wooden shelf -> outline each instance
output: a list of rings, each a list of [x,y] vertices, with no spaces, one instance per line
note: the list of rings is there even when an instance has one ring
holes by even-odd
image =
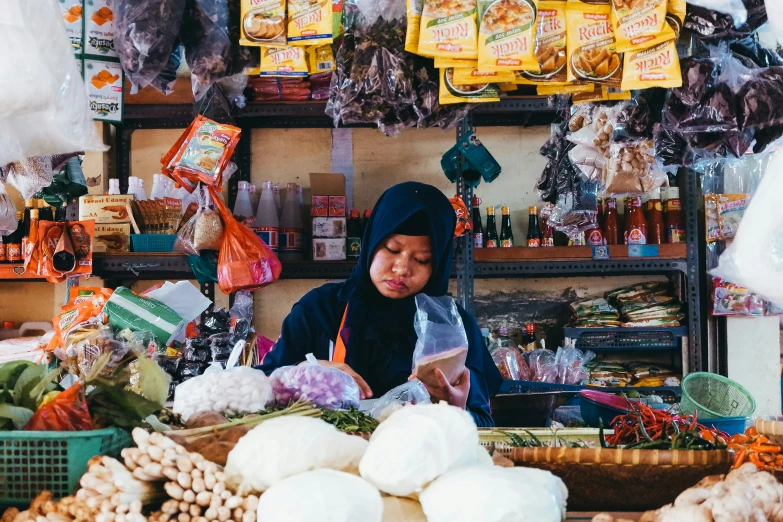
[[[0,264],[0,281],[8,282],[19,281],[33,282],[38,281],[42,282],[46,279],[39,275],[25,272],[23,264],[4,264]]]
[[[536,248],[521,247],[505,248],[486,248],[474,249],[474,261],[487,263],[496,262],[552,261],[564,261],[593,260],[593,247],[575,247],[558,247]],[[687,244],[666,244],[658,246],[658,256],[650,257],[629,257],[628,252],[629,246],[609,246],[609,260],[667,259],[685,259],[687,252]]]

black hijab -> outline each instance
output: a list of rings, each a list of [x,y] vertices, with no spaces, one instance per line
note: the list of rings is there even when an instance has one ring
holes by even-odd
[[[370,268],[376,248],[391,234],[397,233],[405,235],[430,235],[432,247],[432,275],[421,292],[431,296],[442,296],[447,294],[450,274],[453,260],[453,236],[456,225],[456,215],[448,198],[435,187],[417,182],[405,182],[388,189],[377,202],[365,230],[360,257],[351,277],[347,280],[339,296],[341,300],[348,303],[348,310],[342,335],[347,354],[346,363],[360,366],[380,364],[393,353],[412,354],[415,344],[414,318],[416,309],[414,296],[401,299],[389,299],[380,294],[370,279]]]

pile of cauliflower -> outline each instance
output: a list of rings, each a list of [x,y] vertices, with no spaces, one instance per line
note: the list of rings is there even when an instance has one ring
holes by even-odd
[[[395,412],[379,426],[369,441],[340,432],[330,424],[315,418],[288,416],[265,421],[241,438],[228,456],[225,472],[227,482],[242,494],[261,494],[256,519],[268,522],[311,522],[315,520],[334,522],[518,522],[560,522],[565,519],[568,491],[561,480],[548,472],[535,469],[496,466],[486,450],[480,446],[477,428],[471,416],[463,410],[442,403],[408,406]]]
[[[773,475],[758,470],[755,464],[747,463],[725,475],[706,477],[695,486],[683,492],[673,503],[658,510],[646,512],[638,522],[783,522],[783,487]],[[593,518],[593,522],[631,522],[623,519],[617,519],[607,514],[599,514]]]

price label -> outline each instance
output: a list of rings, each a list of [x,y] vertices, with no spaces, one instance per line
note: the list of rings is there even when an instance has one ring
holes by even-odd
[[[628,245],[628,257],[657,257],[659,254],[659,249],[657,245]]]
[[[610,259],[609,246],[593,246],[593,260],[606,260]]]

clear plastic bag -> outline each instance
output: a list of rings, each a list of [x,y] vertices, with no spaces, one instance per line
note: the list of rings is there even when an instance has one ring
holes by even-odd
[[[173,50],[177,49],[179,33],[185,8],[186,0],[146,0],[131,2],[116,0],[110,0],[110,5],[114,12],[116,34],[114,42],[124,71],[132,85],[131,95],[152,83],[165,71],[170,68]],[[157,82],[156,88],[167,94],[166,82]],[[176,67],[174,73],[176,77]]]
[[[594,352],[584,352],[572,346],[567,345],[566,347],[560,347],[557,352],[555,357],[558,370],[558,377],[557,382],[561,384],[574,385],[579,385],[584,380],[589,378],[589,371],[584,367],[595,358]]]
[[[204,191],[203,195],[204,199],[204,203],[200,209],[201,212],[195,215],[196,220],[194,225],[193,240],[193,247],[198,253],[202,250],[220,250],[221,243],[224,232],[224,224],[219,213],[210,207],[210,192]]]
[[[189,379],[176,387],[174,399],[173,412],[182,415],[184,422],[195,413],[206,411],[213,411],[230,416],[256,413],[271,405],[274,401],[271,383],[263,371],[244,366],[230,367],[224,370],[219,363],[213,363],[202,375]]]
[[[44,60],[41,54],[43,49],[38,46],[36,28],[21,16],[20,3],[28,0],[10,0],[10,4],[4,5],[4,16],[0,23],[0,47],[4,50],[0,57],[0,71],[5,71],[0,77],[0,120],[7,117],[46,109],[53,103],[56,95],[56,83],[51,71],[44,64]]]
[[[37,46],[41,57],[40,65],[50,72],[54,81],[56,98],[43,109],[5,118],[0,126],[0,165],[32,157],[71,153],[77,151],[104,151],[108,149],[99,139],[88,104],[85,86],[73,55],[73,51],[66,33],[59,5],[56,0],[42,0],[38,2],[23,1],[19,3],[25,24],[35,28]]]
[[[783,166],[783,152],[777,151],[767,167],[766,172],[750,204],[745,212],[734,239],[719,259],[719,266],[709,274],[746,288],[778,306],[783,305],[783,210],[779,201],[779,196],[783,191],[783,178],[779,175]]]
[[[505,381],[506,380],[530,380],[530,369],[518,348],[502,347],[492,352],[492,358]]]
[[[321,366],[312,354],[307,354],[307,362],[294,366],[285,366],[274,370],[270,376],[270,380],[275,396],[276,403],[281,406],[285,406],[294,401],[310,401],[316,406],[334,409],[347,409],[352,407],[359,408],[360,391],[356,381],[348,374],[338,369]]]
[[[8,235],[13,232],[18,228],[18,222],[16,218],[16,208],[14,203],[8,195],[2,182],[0,182],[0,236]]]
[[[198,205],[196,212],[180,229],[177,234],[177,239],[174,246],[174,251],[184,253],[188,255],[200,255],[200,249],[196,247],[195,239],[196,225],[200,217],[205,210],[206,204],[206,196],[200,185],[197,189]],[[213,250],[219,249],[219,239],[216,247]]]
[[[746,23],[748,16],[748,12],[742,0],[688,0],[689,4],[701,7],[729,15],[733,18],[736,27],[738,27]]]
[[[531,380],[538,382],[553,383],[558,383],[558,366],[555,353],[547,349],[539,349],[529,353],[528,362],[531,374]]]
[[[408,405],[425,404],[430,404],[431,402],[429,393],[424,385],[418,379],[414,379],[391,390],[378,399],[371,409],[367,413],[378,420],[383,421],[396,411]]]
[[[440,369],[449,383],[456,382],[465,368],[469,343],[457,305],[451,297],[432,297],[419,293],[415,298],[417,309],[414,322],[414,327],[418,337],[413,356],[413,367],[412,374],[428,386],[433,387],[439,386],[435,371]]]
[[[773,32],[778,42],[778,44],[783,46],[783,3],[778,0],[765,0],[765,6],[768,18]]]
[[[607,163],[607,170],[604,191],[608,195],[619,195],[623,194],[641,196],[653,190],[662,186],[668,182],[668,176],[656,168],[654,152],[654,143],[650,140],[639,140],[641,141],[612,144],[610,148],[610,157]]]

